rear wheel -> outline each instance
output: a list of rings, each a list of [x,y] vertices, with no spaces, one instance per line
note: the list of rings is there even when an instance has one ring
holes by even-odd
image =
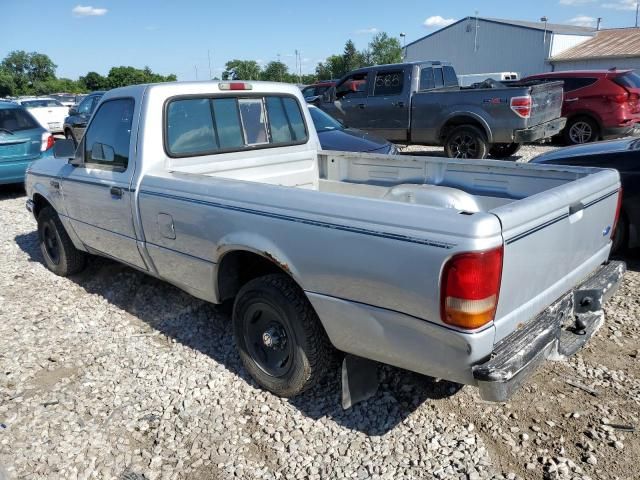
[[[520,150],[522,144],[516,143],[497,143],[492,145],[489,151],[490,156],[496,159],[504,159],[508,158],[512,156]]]
[[[40,248],[43,255],[45,264],[49,270],[58,275],[63,276],[71,275],[80,271],[84,268],[86,260],[86,255],[82,252],[76,249],[64,228],[55,210],[51,207],[45,207],[40,212],[37,219],[38,225],[38,232]]]
[[[470,159],[482,159],[486,158],[488,151],[488,144],[484,133],[476,127],[471,125],[465,125],[453,128],[446,137],[444,145],[446,154],[449,158]]]
[[[333,350],[316,314],[303,292],[290,278],[283,274],[271,274],[251,280],[239,292],[234,305],[233,318],[234,336],[243,364],[253,378],[264,388],[280,396],[289,397],[299,394],[316,384],[322,377],[331,363]]]
[[[564,130],[563,134],[565,142],[570,145],[580,144],[592,142],[598,140],[598,127],[595,121],[588,117],[576,117],[568,122]]]

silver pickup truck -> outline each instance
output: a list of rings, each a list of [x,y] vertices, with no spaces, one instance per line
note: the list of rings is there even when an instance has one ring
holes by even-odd
[[[546,356],[571,354],[593,334],[601,322],[602,303],[616,290],[625,266],[608,260],[620,192],[620,178],[615,170],[321,151],[302,93],[291,85],[254,82],[198,82],[132,86],[108,91],[101,100],[76,151],[68,141],[57,141],[55,155],[32,163],[26,175],[27,206],[36,218],[45,266],[58,275],[72,275],[82,269],[88,254],[105,256],[169,282],[199,298],[217,304],[234,298],[232,318],[237,346],[246,369],[260,385],[281,396],[294,396],[317,382],[331,364],[336,350],[347,354],[342,363],[343,403],[346,407],[375,391],[375,361],[477,387],[484,398],[504,401]]]
[[[443,62],[413,62],[408,63],[366,67],[349,73],[323,95],[309,101],[350,127],[365,130],[397,143],[429,145],[444,145],[447,156],[454,158],[484,158],[489,155],[497,160],[516,154],[521,144],[549,138],[560,133],[566,122],[561,116],[563,93],[563,82],[545,82],[538,81],[501,83],[489,81],[487,86],[460,88],[453,65]]]

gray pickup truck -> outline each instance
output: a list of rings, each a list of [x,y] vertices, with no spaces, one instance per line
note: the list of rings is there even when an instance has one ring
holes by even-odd
[[[443,145],[448,158],[484,158],[488,155],[498,159],[509,157],[517,152],[521,144],[549,138],[560,133],[566,121],[561,115],[563,96],[563,82],[512,82],[507,85],[491,83],[491,88],[459,87],[455,70],[450,64],[438,62],[417,62],[363,68],[349,73],[321,97],[317,97],[313,103],[346,125],[374,133],[393,142],[406,144]]]
[[[108,257],[173,284],[199,298],[214,303],[233,300],[234,338],[246,369],[261,386],[280,395],[293,396],[315,384],[330,365],[336,349],[343,352],[343,404],[347,406],[375,391],[375,361],[481,388],[484,399],[503,400],[549,355],[574,353],[600,326],[603,302],[615,291],[625,265],[608,261],[619,198],[620,180],[616,170],[519,164],[503,162],[322,151],[301,91],[292,85],[256,82],[174,83],[125,87],[107,92],[101,100],[75,153],[70,140],[56,141],[56,155],[33,162],[26,175],[27,205],[37,220],[40,245],[46,267],[63,277],[81,271],[89,254]]]

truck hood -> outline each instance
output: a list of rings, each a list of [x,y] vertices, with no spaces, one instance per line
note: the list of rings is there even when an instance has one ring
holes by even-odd
[[[371,152],[381,150],[385,153],[392,148],[393,144],[382,138],[357,129],[347,128],[342,130],[334,130],[318,132],[318,136],[323,150],[349,151],[356,152]]]

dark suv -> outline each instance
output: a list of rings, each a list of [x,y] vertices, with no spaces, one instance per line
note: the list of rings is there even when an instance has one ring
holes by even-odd
[[[105,92],[103,91],[96,91],[87,95],[77,107],[70,108],[69,112],[69,116],[65,118],[63,129],[66,139],[72,139],[77,146],[78,143],[84,134],[88,122],[97,105]]]
[[[562,115],[568,119],[562,134],[566,143],[571,145],[585,143],[602,139],[621,137],[633,134],[640,125],[640,75],[631,70],[613,70],[573,71],[553,72],[531,76],[522,80],[564,81],[564,98]]]

